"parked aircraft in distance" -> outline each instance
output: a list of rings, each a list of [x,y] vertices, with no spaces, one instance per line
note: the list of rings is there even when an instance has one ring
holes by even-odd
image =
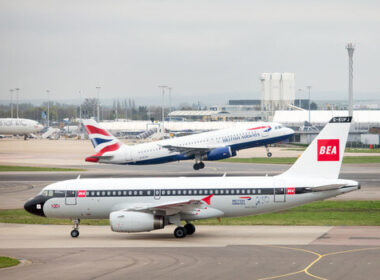
[[[205,168],[204,160],[219,160],[235,156],[238,150],[260,146],[264,146],[286,140],[294,134],[294,131],[277,123],[257,123],[257,125],[242,126],[192,135],[131,146],[124,145],[122,142],[113,136],[107,130],[103,129],[92,119],[83,120],[83,124],[97,153],[86,158],[86,161],[103,163],[116,164],[142,165],[149,164],[159,164],[168,162],[195,159],[194,170]],[[267,154],[269,158],[272,155],[267,147]]]
[[[28,119],[18,118],[0,118],[0,135],[24,135],[24,139],[26,140],[30,134],[40,132],[43,128],[43,126],[36,121]]]
[[[74,228],[71,232],[71,237],[78,237],[78,230],[80,219],[90,219],[109,218],[112,231],[118,232],[141,232],[164,228],[167,224],[177,224],[174,234],[178,239],[194,233],[195,228],[191,221],[195,220],[222,217],[246,216],[281,210],[332,197],[359,189],[361,184],[352,180],[338,179],[351,121],[351,117],[334,117],[325,127],[296,162],[285,173],[272,177],[184,177],[172,178],[80,179],[57,182],[47,186],[35,197],[25,203],[24,208],[32,214],[54,218],[74,219]],[[183,227],[181,221],[187,221]]]

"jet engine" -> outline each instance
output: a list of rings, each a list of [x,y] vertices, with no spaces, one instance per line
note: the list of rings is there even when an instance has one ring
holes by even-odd
[[[163,216],[155,215],[149,213],[129,211],[116,211],[110,213],[110,223],[112,231],[119,232],[138,232],[149,231],[164,228],[165,225]]]
[[[236,151],[231,149],[230,145],[225,147],[217,148],[210,151],[206,154],[207,160],[219,160],[227,158],[234,156],[236,156]]]

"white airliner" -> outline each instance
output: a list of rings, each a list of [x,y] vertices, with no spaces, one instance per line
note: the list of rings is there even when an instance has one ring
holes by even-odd
[[[71,232],[71,237],[78,237],[78,231],[80,219],[109,218],[112,231],[117,232],[141,232],[164,228],[168,224],[178,225],[173,234],[178,238],[195,233],[195,226],[189,222],[194,220],[223,217],[230,217],[254,215],[262,213],[277,211],[332,197],[359,189],[360,183],[350,180],[338,179],[351,120],[351,117],[334,117],[325,127],[291,168],[282,174],[273,177],[203,177],[101,179],[80,179],[57,182],[47,186],[35,197],[26,202],[24,207],[27,211],[36,215],[54,218],[74,219],[74,228]],[[181,221],[187,221],[183,227]]]
[[[3,135],[24,135],[25,141],[29,135],[33,133],[37,133],[43,129],[43,126],[36,121],[28,119],[18,118],[1,118],[0,121],[0,134]]]
[[[145,165],[143,164],[157,164],[175,161],[195,159],[195,163],[193,167],[196,170],[204,168],[203,160],[219,160],[235,156],[238,150],[260,146],[264,146],[286,140],[294,134],[294,131],[277,123],[258,123],[254,126],[250,125],[208,132],[187,136],[130,146],[125,145],[106,130],[101,128],[95,121],[91,119],[83,120],[83,124],[97,153],[85,159],[89,162],[94,162],[116,164]],[[267,154],[269,158],[272,155],[267,147]]]

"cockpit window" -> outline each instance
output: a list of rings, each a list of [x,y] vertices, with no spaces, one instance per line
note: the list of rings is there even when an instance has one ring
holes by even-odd
[[[48,196],[48,191],[46,190],[42,192],[42,196]]]

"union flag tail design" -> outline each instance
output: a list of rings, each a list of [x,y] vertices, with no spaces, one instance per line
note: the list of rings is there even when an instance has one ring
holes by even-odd
[[[353,117],[333,117],[317,136],[301,156],[287,171],[280,175],[281,176],[300,178],[314,178],[337,179],[339,175],[347,140],[352,118]]]
[[[86,158],[86,161],[93,162],[98,162],[100,157],[102,157],[105,153],[115,151],[119,149],[123,144],[120,140],[115,137],[105,129],[102,129],[96,121],[92,119],[86,119],[81,121],[82,122],[94,148],[97,153],[96,154]]]

